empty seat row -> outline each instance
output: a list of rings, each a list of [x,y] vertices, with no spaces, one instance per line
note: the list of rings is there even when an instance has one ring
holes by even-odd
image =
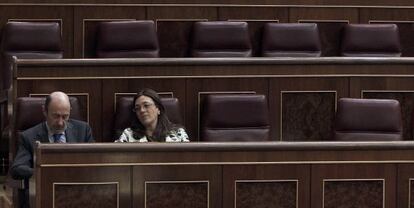
[[[158,45],[154,23],[151,21],[124,21],[122,22],[105,22],[100,24],[98,32],[97,51],[97,56],[102,58],[115,57],[159,57]],[[252,56],[252,49],[248,29],[248,23],[244,22],[216,21],[209,22],[196,22],[193,26],[191,56],[196,57],[248,57]],[[265,57],[317,57],[321,56],[321,46],[317,24],[313,23],[265,23],[263,31],[261,54]],[[398,28],[396,24],[349,24],[345,26],[343,34],[341,56],[401,56],[401,49]],[[141,53],[135,51],[140,49]]]
[[[267,99],[264,95],[254,94],[214,94],[206,96],[201,109],[200,137],[200,141],[265,141],[270,140],[269,135],[270,129]],[[392,141],[403,140],[402,135],[402,120],[399,102],[395,100],[361,99],[341,98],[338,103],[338,108],[335,121],[334,134],[334,140],[343,141]],[[16,106],[16,114],[15,133],[22,131],[41,122],[43,118],[42,111],[42,105],[45,98],[31,98],[23,97],[17,99]],[[133,97],[121,97],[116,104],[116,113],[114,121],[114,139],[118,138],[120,134],[125,128],[129,127],[132,117]],[[166,112],[171,121],[174,123],[182,124],[183,119],[181,115],[179,102],[177,98],[161,98],[162,102],[166,108]],[[80,105],[76,98],[71,98],[72,112],[71,116],[76,119],[85,120],[80,113]]]
[[[115,21],[99,23],[96,39],[96,57],[101,58],[125,58],[148,57],[159,57],[160,52],[156,28],[153,21]],[[248,23],[244,22],[218,21],[194,22],[191,49],[191,56],[196,57],[252,57],[252,48],[248,30]],[[10,22],[5,25],[2,43],[2,50],[4,54],[17,56],[21,58],[61,58],[63,53],[60,24],[52,22]],[[264,25],[261,46],[261,55],[267,57],[316,57],[321,56],[321,46],[318,28],[316,23],[267,23]],[[349,24],[344,27],[341,48],[341,56],[401,56],[401,49],[398,28],[395,24]]]

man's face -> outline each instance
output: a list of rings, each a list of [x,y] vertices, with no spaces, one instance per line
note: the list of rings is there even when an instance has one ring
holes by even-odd
[[[70,114],[70,104],[62,101],[60,100],[52,100],[49,104],[48,109],[46,109],[45,113],[46,119],[48,126],[52,132],[53,133],[60,133],[64,132],[66,128],[66,124],[69,118]]]

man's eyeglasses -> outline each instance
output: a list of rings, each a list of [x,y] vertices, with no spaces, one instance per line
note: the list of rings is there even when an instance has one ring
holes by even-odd
[[[144,110],[147,110],[156,104],[152,103],[145,103],[142,105],[136,105],[132,110],[133,112],[137,112],[141,110],[142,107]]]

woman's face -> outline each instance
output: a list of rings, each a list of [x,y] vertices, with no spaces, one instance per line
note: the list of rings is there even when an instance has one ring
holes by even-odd
[[[136,100],[135,105],[135,109],[134,107],[137,116],[140,122],[146,127],[152,126],[155,127],[157,123],[158,119],[158,115],[160,114],[160,111],[151,98],[147,96],[143,95]]]

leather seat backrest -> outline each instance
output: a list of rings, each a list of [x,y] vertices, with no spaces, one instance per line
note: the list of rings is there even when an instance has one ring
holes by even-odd
[[[8,22],[4,27],[2,38],[2,55],[3,67],[2,71],[3,79],[3,89],[8,89],[11,84],[12,76],[10,67],[12,55],[18,58],[29,59],[59,59],[63,57],[61,30],[59,23],[53,22]]]
[[[321,56],[321,46],[319,37],[319,33],[317,24],[313,23],[266,23],[263,30],[262,47],[262,56],[267,57],[317,57]]]
[[[342,141],[373,141],[402,140],[402,120],[400,104],[397,100],[379,99],[359,99],[343,98],[338,101],[338,107],[335,122],[334,139]]]
[[[192,48],[191,55],[194,57],[248,57],[252,56],[252,50],[248,30],[248,24],[245,22],[213,21],[211,22],[198,22],[194,23],[193,28]]]
[[[344,27],[342,38],[341,53],[342,56],[369,57],[397,57],[401,56],[401,48],[399,35],[399,31],[397,25],[393,24],[349,24]]]
[[[251,94],[214,94],[206,96],[201,111],[201,124],[200,141],[258,141],[269,140],[269,132],[270,128],[267,101],[265,95]]]
[[[133,97],[122,97],[117,100],[116,106],[116,110],[114,124],[114,138],[118,138],[124,129],[130,127],[132,116],[136,116],[132,110],[133,106]],[[167,116],[172,123],[177,124],[183,124],[182,116],[180,110],[180,106],[178,98],[167,98],[161,97],[161,101],[165,108]]]
[[[151,57],[159,57],[159,45],[155,25],[153,21],[114,21],[112,22],[101,22],[98,27],[97,38],[97,45],[96,54],[98,58],[128,58]]]
[[[4,27],[2,43],[2,51],[8,55],[21,56],[20,58],[62,58],[63,54],[62,48],[62,44],[61,29],[59,23],[53,22],[8,22]]]

